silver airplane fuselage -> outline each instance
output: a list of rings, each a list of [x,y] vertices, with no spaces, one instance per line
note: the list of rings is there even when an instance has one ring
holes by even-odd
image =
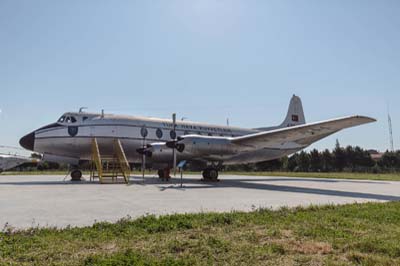
[[[44,154],[45,158],[57,158],[61,161],[73,163],[79,160],[90,160],[92,155],[92,139],[96,137],[101,156],[109,157],[114,155],[113,145],[114,139],[119,139],[129,162],[138,164],[142,159],[142,155],[136,151],[149,143],[164,143],[172,140],[179,136],[197,136],[199,142],[204,138],[204,145],[210,145],[209,149],[205,148],[203,152],[198,150],[194,153],[189,150],[177,154],[178,160],[200,159],[205,161],[229,164],[258,162],[275,159],[295,152],[303,147],[289,147],[285,149],[251,149],[234,145],[224,144],[224,140],[228,137],[236,137],[259,132],[261,130],[206,124],[187,121],[177,121],[174,133],[172,120],[164,119],[140,117],[81,113],[70,112],[63,115],[58,122],[38,129],[22,138],[20,142],[23,147]],[[148,162],[162,163],[171,161],[172,149],[161,149],[161,156],[152,157]],[[209,152],[216,148],[218,152]]]

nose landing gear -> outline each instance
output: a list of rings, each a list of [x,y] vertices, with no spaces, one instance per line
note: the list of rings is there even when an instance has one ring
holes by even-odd
[[[207,168],[202,172],[203,180],[203,181],[212,182],[217,182],[219,181],[218,177],[219,173],[218,174],[218,169],[214,168]]]
[[[70,176],[71,174],[71,181],[81,181],[82,175],[82,171],[78,169],[74,169],[73,171],[72,169]]]
[[[164,168],[166,169],[162,169],[158,170],[158,174],[159,178],[163,181],[169,181],[171,177],[170,176],[170,169],[168,168]]]

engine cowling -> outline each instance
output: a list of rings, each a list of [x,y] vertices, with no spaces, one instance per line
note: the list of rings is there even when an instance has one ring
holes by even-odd
[[[153,143],[146,148],[145,155],[150,158],[154,161],[164,162],[168,162],[172,160],[173,152],[172,148],[167,147],[166,143]]]
[[[178,151],[180,147],[182,153],[196,157],[198,156],[211,155],[226,155],[233,154],[237,152],[237,147],[233,144],[232,144],[228,138],[217,137],[203,136],[186,136],[176,142],[176,147]]]
[[[218,160],[225,155],[231,155],[238,152],[238,146],[232,144],[228,138],[192,135],[192,136],[179,137],[177,140],[173,140],[165,143],[153,143],[144,148],[136,150],[141,154],[143,154],[154,162],[171,162],[173,158],[173,150],[175,150],[178,160],[183,159],[210,158],[208,159]]]

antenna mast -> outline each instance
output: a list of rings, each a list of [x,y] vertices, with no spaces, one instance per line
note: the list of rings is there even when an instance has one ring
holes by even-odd
[[[393,140],[392,125],[391,118],[389,112],[388,113],[388,122],[389,128],[390,144],[390,148],[393,153],[394,151],[394,145]]]

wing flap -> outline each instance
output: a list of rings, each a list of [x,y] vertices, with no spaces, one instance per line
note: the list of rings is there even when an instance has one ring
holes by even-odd
[[[296,126],[287,128],[278,129],[270,131],[256,133],[238,137],[232,138],[231,142],[238,145],[251,146],[257,148],[279,148],[285,146],[285,147],[302,148],[306,147],[319,140],[343,129],[377,121],[372,118],[364,116],[349,116],[347,117],[339,118],[325,121]]]

